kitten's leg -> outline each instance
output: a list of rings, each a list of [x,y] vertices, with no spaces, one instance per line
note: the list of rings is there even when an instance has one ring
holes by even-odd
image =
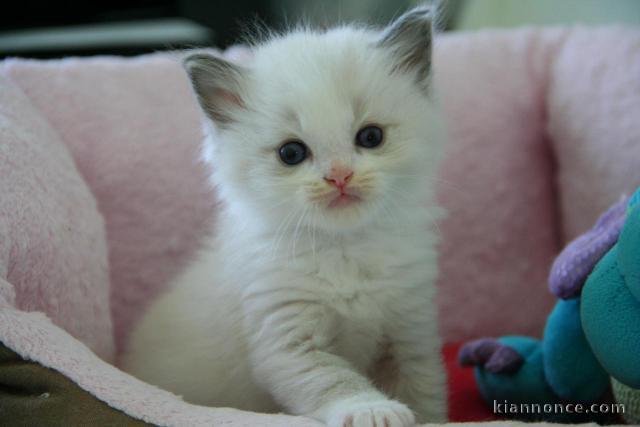
[[[310,416],[324,422],[330,427],[406,427],[414,425],[414,415],[405,405],[390,399],[377,389],[346,360],[332,353],[333,342],[337,335],[339,324],[336,314],[304,292],[280,287],[276,290],[253,292],[246,296],[245,309],[253,370],[257,382],[271,393],[276,400],[291,413]]]
[[[407,319],[402,328],[398,328],[390,333],[392,341],[393,356],[397,365],[398,373],[394,387],[394,396],[407,405],[414,411],[419,422],[439,423],[447,421],[446,373],[441,354],[441,342],[437,329],[435,318],[427,318],[419,312],[409,312],[405,314]]]

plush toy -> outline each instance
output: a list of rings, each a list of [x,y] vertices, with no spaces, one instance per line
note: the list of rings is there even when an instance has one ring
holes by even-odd
[[[624,417],[630,422],[640,422],[640,360],[640,188],[630,200],[623,198],[606,212],[589,231],[569,244],[556,259],[552,267],[549,280],[550,291],[559,299],[546,324],[542,340],[518,336],[508,336],[497,339],[482,339],[470,342],[462,347],[459,357],[462,364],[475,366],[475,376],[480,390],[486,401],[494,405],[517,404],[593,403],[601,401],[608,390],[610,376],[616,400],[626,404]],[[510,414],[520,419],[537,418],[558,421],[574,421],[594,418],[593,415],[561,413],[557,411],[530,414],[520,412]]]
[[[611,375],[614,394],[618,402],[624,403],[625,407],[624,417],[629,423],[640,424],[640,188],[629,200],[626,219],[617,243],[596,266],[586,282],[582,291],[581,319],[585,334],[595,355],[606,371]]]

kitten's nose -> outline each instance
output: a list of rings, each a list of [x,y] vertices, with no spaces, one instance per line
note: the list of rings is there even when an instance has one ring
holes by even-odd
[[[324,178],[327,182],[335,186],[342,191],[352,177],[354,172],[350,169],[345,167],[340,166],[338,167],[332,167],[329,173]]]

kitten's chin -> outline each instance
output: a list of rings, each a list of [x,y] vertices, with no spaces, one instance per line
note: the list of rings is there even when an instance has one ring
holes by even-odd
[[[345,231],[359,228],[367,224],[371,220],[371,215],[369,203],[360,195],[346,194],[341,194],[336,196],[319,206],[321,213],[321,222],[320,226],[331,231]]]
[[[361,203],[362,201],[361,196],[343,193],[338,195],[331,200],[330,201],[327,206],[327,209],[333,210],[340,209],[345,209]]]

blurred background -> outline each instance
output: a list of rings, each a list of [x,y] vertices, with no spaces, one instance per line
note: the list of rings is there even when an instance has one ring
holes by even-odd
[[[46,58],[103,54],[132,55],[161,50],[213,45],[224,47],[236,41],[256,22],[280,29],[288,24],[303,19],[314,25],[329,26],[340,22],[361,21],[382,25],[405,9],[421,2],[417,0],[238,0],[224,1],[202,0],[98,0],[81,2],[61,1],[21,0],[4,9],[0,15],[0,58],[11,56]],[[631,25],[640,25],[640,0],[449,0],[443,2],[440,27],[446,31],[473,30],[489,27],[512,27],[526,25],[558,25],[575,24],[598,25],[615,23]]]

